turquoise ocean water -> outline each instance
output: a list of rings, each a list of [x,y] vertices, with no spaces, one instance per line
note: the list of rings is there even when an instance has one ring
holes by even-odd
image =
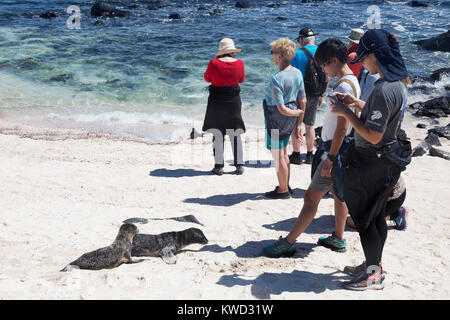
[[[90,13],[94,0],[51,0],[47,1],[29,0],[24,1],[0,0],[0,111],[4,118],[20,123],[50,127],[82,129],[96,131],[133,134],[154,141],[165,141],[173,139],[173,129],[186,129],[186,135],[193,126],[200,130],[205,111],[208,93],[203,74],[210,59],[214,57],[220,39],[230,36],[243,51],[236,56],[244,61],[247,77],[242,85],[243,117],[248,127],[264,127],[261,103],[268,80],[276,70],[271,60],[269,42],[281,37],[295,38],[302,27],[309,26],[320,33],[317,43],[329,37],[337,37],[345,42],[351,28],[361,27],[366,29],[369,17],[368,7],[374,5],[379,7],[381,27],[399,35],[402,51],[410,73],[415,76],[429,75],[433,70],[449,66],[450,53],[424,51],[411,42],[439,34],[449,30],[450,1],[429,1],[434,5],[426,8],[413,8],[400,1],[328,1],[317,3],[303,3],[299,1],[252,1],[255,7],[247,9],[235,8],[235,1],[106,1],[131,12],[132,16],[124,18],[91,18]],[[421,91],[410,91],[411,102],[443,93],[448,82],[446,78],[436,85],[423,84],[430,87],[426,94]],[[81,11],[80,29],[71,29],[70,13],[65,11],[71,5],[77,5]],[[58,16],[53,19],[43,19],[38,16],[47,11],[53,11]],[[157,2],[164,6],[156,11],[148,9]],[[179,13],[182,19],[168,19],[171,13]],[[265,5],[279,3],[280,7],[272,8]],[[210,14],[215,9],[219,9],[220,13]],[[100,19],[102,24],[94,25]]]

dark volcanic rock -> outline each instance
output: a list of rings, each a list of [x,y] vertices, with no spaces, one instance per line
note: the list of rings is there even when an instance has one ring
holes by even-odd
[[[419,124],[418,123],[416,127],[422,129],[424,129],[428,126],[426,124],[420,123]]]
[[[253,6],[247,1],[238,1],[237,3],[236,1],[235,7],[238,8],[250,8]]]
[[[99,16],[108,17],[125,17],[130,16],[133,14],[131,12],[117,9],[116,7],[110,4],[103,2],[100,1],[95,3],[91,9],[91,16],[94,17],[101,17]]]
[[[274,4],[270,4],[266,5],[266,7],[273,8],[278,8],[282,5],[279,3],[272,3]]]
[[[447,32],[432,38],[423,40],[415,41],[414,43],[419,45],[428,50],[437,51],[441,51],[450,52],[450,30]]]
[[[64,73],[66,74],[61,74],[50,78],[50,81],[58,81],[60,82],[67,81],[73,78],[73,74],[71,73]]]
[[[53,12],[50,11],[46,12],[40,15],[39,17],[47,19],[56,18],[56,14]]]
[[[433,128],[428,130],[428,133],[433,133],[440,137],[444,137],[450,140],[450,124],[449,124],[446,126]]]
[[[432,5],[431,3],[428,3],[420,1],[411,1],[407,3],[408,6],[415,7],[428,7]]]
[[[437,81],[441,79],[443,75],[446,75],[450,74],[450,68],[440,68],[442,69],[435,70],[431,75],[431,77],[432,79]]]
[[[280,21],[284,21],[288,20],[288,19],[284,17],[278,16],[276,19]]]
[[[442,146],[442,145],[439,140],[439,137],[437,135],[433,133],[429,133],[429,134],[425,139],[424,141],[430,145],[435,146]]]
[[[427,152],[430,148],[430,147],[427,143],[423,142],[422,141],[419,145],[412,150],[412,157],[422,156],[427,153]]]
[[[182,18],[180,14],[176,13],[174,13],[168,16],[170,17],[167,18],[172,19],[180,19]]]
[[[436,157],[440,157],[447,160],[450,160],[450,153],[433,147],[431,147],[429,151],[430,156]]]
[[[429,100],[425,102],[418,102],[411,105],[408,107],[418,110],[413,114],[418,117],[425,116],[433,118],[446,117],[448,113],[450,115],[449,97],[440,97]]]

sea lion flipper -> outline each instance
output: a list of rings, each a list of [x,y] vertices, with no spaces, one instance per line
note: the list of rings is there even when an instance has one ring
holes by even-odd
[[[176,256],[174,254],[175,247],[167,247],[165,248],[164,248],[160,251],[160,255],[164,262],[165,262],[168,264],[175,264],[177,260]]]

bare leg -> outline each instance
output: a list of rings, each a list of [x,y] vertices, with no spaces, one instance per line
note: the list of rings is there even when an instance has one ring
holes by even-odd
[[[289,243],[293,243],[306,229],[310,224],[314,218],[316,214],[319,202],[325,194],[324,192],[317,191],[313,189],[308,188],[304,198],[304,203],[299,215],[292,229],[286,238]]]
[[[335,222],[335,236],[341,239],[343,239],[344,232],[346,223],[346,218],[348,214],[348,210],[346,205],[345,202],[341,202],[332,191],[334,198]]]
[[[278,193],[283,193],[288,192],[288,167],[285,158],[284,148],[280,150],[271,150],[275,163],[276,167],[277,175],[279,186]]]
[[[313,152],[315,133],[314,126],[306,125],[305,126],[305,138],[306,142],[307,152]]]

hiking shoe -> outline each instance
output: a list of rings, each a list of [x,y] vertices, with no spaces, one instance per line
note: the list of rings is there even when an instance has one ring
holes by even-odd
[[[290,186],[288,186],[288,190],[289,194],[291,194],[292,196],[293,192],[293,191]],[[278,191],[279,187],[278,185],[275,189],[275,191]]]
[[[306,155],[306,158],[304,162],[306,164],[312,164],[313,158],[313,154],[312,152],[308,152]]]
[[[403,206],[399,208],[399,215],[395,220],[394,218],[395,226],[394,225],[393,228],[400,231],[405,230],[407,225],[406,222],[407,214],[407,210]]]
[[[302,160],[300,154],[301,153],[295,153],[293,152],[290,156],[289,154],[289,159],[291,164],[300,165],[302,164]]]
[[[318,241],[318,245],[321,245],[330,249],[337,252],[346,252],[346,240],[335,237],[334,232],[331,236],[327,237],[320,237]]]
[[[285,239],[280,236],[278,241],[275,242],[269,246],[265,247],[262,249],[263,253],[264,256],[272,258],[277,258],[285,256],[288,257],[292,257],[294,254],[296,250],[294,246],[289,244]]]
[[[244,167],[242,165],[238,165],[237,164],[235,173],[238,175],[242,175],[244,172]]]
[[[376,272],[370,275],[368,275],[364,270],[358,277],[351,281],[344,282],[343,287],[348,290],[358,291],[373,290],[381,290],[384,288],[382,276],[381,272]]]
[[[212,170],[212,171],[214,174],[219,176],[223,175],[224,172],[222,167],[214,167]]]
[[[365,260],[363,263],[357,266],[346,266],[343,271],[344,273],[349,275],[353,277],[357,277],[359,275],[363,272],[366,272],[366,267]]]
[[[265,195],[267,198],[274,199],[290,199],[291,197],[289,191],[288,192],[280,193],[276,192],[278,191],[277,187],[275,190],[268,192],[265,193]]]
[[[356,278],[362,274],[360,273],[367,273],[367,271],[366,262],[364,261],[363,263],[357,266],[346,266],[343,271],[346,274]],[[380,261],[379,270],[379,271],[381,275],[381,282],[383,282],[385,278],[385,276],[383,270],[382,264]]]

